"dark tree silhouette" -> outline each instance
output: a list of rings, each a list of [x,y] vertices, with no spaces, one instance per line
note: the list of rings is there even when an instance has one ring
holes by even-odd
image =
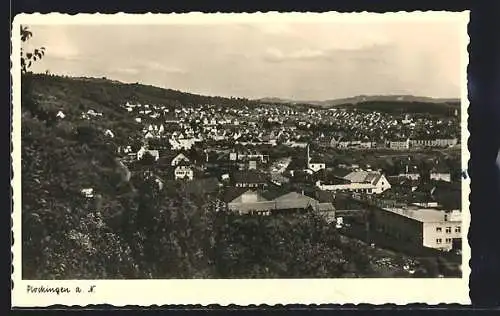
[[[44,56],[45,52],[45,47],[41,47],[33,50],[34,51],[25,52],[23,48],[21,48],[21,70],[23,74],[29,72],[29,68],[31,67],[33,62],[40,60]],[[23,43],[28,41],[33,35],[27,26],[21,26],[21,40]]]

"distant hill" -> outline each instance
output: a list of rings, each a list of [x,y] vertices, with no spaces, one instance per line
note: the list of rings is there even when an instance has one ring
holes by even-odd
[[[359,110],[374,111],[378,111],[388,113],[426,113],[440,115],[453,115],[456,109],[460,109],[460,100],[449,98],[436,98],[405,95],[379,95],[371,96],[362,95],[353,97],[332,100],[318,101],[298,101],[276,98],[267,98],[259,99],[259,102],[277,104],[289,104],[299,106],[309,105],[313,107],[322,108],[355,108]]]
[[[91,108],[112,116],[116,115],[121,116],[121,112],[125,111],[119,106],[127,102],[139,102],[145,104],[162,104],[172,109],[184,105],[211,104],[222,107],[257,106],[263,104],[275,104],[292,105],[298,108],[355,108],[359,110],[378,111],[389,113],[426,113],[440,115],[453,115],[456,109],[460,109],[460,99],[440,99],[405,95],[375,96],[359,96],[334,100],[316,101],[294,101],[289,99],[273,98],[265,98],[257,100],[251,100],[243,98],[230,98],[214,96],[205,96],[169,89],[162,88],[136,83],[124,83],[104,78],[65,77],[39,74],[32,77],[35,95],[40,95],[44,106],[50,108],[54,111],[59,110],[64,110],[78,114]]]
[[[436,98],[407,95],[360,95],[357,96],[345,98],[326,100],[321,101],[315,100],[295,100],[279,98],[264,98],[257,100],[261,102],[297,104],[308,104],[317,106],[328,107],[342,106],[347,104],[354,105],[365,102],[381,101],[388,102],[412,102],[435,103],[460,103],[460,98]]]

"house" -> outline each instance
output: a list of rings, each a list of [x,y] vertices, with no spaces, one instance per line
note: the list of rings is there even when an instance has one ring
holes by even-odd
[[[196,138],[170,138],[169,141],[172,150],[190,150],[196,142]]]
[[[457,138],[446,138],[444,139],[436,139],[435,142],[436,146],[439,147],[449,147],[457,145],[458,141]]]
[[[447,212],[440,210],[433,209],[405,208],[376,208],[373,212],[373,225],[376,230],[403,243],[416,247],[425,247],[448,251],[453,248],[453,244],[462,239],[461,223],[461,211],[455,211]]]
[[[391,188],[391,186],[389,182],[384,175],[379,172],[375,171],[365,171],[361,170],[359,171],[355,171],[348,174],[343,178],[351,181],[351,183],[363,184],[367,183],[373,185],[372,193],[379,194]]]
[[[109,137],[114,138],[114,134],[111,130],[107,129],[104,133],[104,135]]]
[[[411,180],[415,180],[415,181],[420,179],[420,174],[418,173],[412,172],[414,173],[401,173],[397,176],[399,177],[403,177]]]
[[[309,167],[307,168],[313,172],[317,172],[326,168],[326,164],[323,162],[318,160],[310,159],[307,166]]]
[[[352,145],[352,141],[345,139],[344,138],[342,135],[340,135],[336,137],[332,137],[331,141],[330,142],[330,147],[337,148],[341,149],[340,148],[344,149],[349,147]]]
[[[264,188],[268,186],[268,181],[266,176],[262,173],[252,170],[247,171],[240,171],[234,172],[231,178],[234,186],[238,188]]]
[[[99,116],[103,116],[103,113],[97,112],[92,109],[90,109],[87,111],[87,115],[94,116],[94,117]]]
[[[56,117],[63,119],[64,119],[66,115],[61,111],[59,111],[56,115]]]
[[[157,178],[154,179],[156,185],[158,186],[158,190],[162,191],[161,190],[163,189],[164,185],[163,181],[161,179]]]
[[[142,146],[136,154],[137,158],[137,160],[141,160],[144,156],[147,153],[152,156],[153,156],[155,161],[157,161],[159,158],[159,151],[157,150],[150,150],[143,146]]]
[[[248,163],[248,169],[251,170],[256,170],[257,168],[257,161],[253,160],[250,160]]]
[[[81,189],[81,193],[87,198],[92,198],[94,196],[94,192],[93,188],[83,188],[85,189]]]
[[[321,190],[343,192],[373,194],[380,194],[391,188],[391,185],[384,175],[375,171],[354,171],[348,174],[341,179],[330,180],[324,181],[319,179],[316,183],[316,186]]]
[[[194,172],[192,168],[188,165],[184,164],[179,164],[181,165],[177,165],[174,170],[174,179],[177,180],[193,180],[194,176]]]
[[[419,172],[415,172],[419,170],[418,169],[417,166],[414,166],[410,167],[408,163],[405,168],[405,172],[398,175],[399,177],[403,177],[412,180],[419,180],[421,176]]]
[[[178,165],[183,161],[186,162],[190,162],[189,158],[185,155],[182,153],[180,153],[173,157],[171,161],[171,166],[174,167]]]
[[[451,182],[451,174],[448,172],[431,172],[430,174],[430,178],[431,180],[440,181]]]

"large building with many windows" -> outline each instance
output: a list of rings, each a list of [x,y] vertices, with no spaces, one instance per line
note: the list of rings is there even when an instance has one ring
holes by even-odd
[[[462,236],[461,226],[462,222],[461,216],[461,212],[457,210],[449,212],[435,209],[397,208],[377,208],[373,213],[373,221],[376,230],[409,245],[432,248],[447,251],[452,250],[454,244],[461,240]]]

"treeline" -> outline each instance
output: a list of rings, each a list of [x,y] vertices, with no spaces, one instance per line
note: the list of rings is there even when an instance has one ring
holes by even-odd
[[[214,96],[203,96],[170,89],[166,89],[137,83],[128,84],[102,78],[94,78],[72,77],[41,74],[31,74],[32,80],[34,84],[35,93],[39,91],[43,93],[47,93],[57,98],[64,98],[68,101],[75,101],[82,109],[92,105],[99,108],[94,110],[110,111],[123,110],[117,108],[127,102],[154,105],[164,105],[168,108],[177,108],[181,106],[192,106],[202,104],[211,104],[222,107],[255,106],[257,102],[242,98],[229,98]]]

